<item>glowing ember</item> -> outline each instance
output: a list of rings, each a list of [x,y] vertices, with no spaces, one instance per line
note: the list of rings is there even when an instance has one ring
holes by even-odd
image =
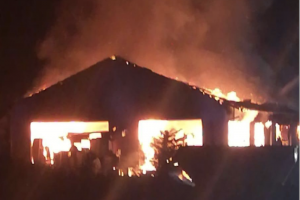
[[[170,172],[169,173],[170,176],[176,180],[180,180],[183,183],[190,186],[194,187],[195,185],[195,183],[193,183],[192,179],[184,170],[180,169],[176,170],[174,170]]]
[[[183,170],[182,171],[181,176],[182,174],[181,180],[183,180],[183,177],[192,182],[192,180],[188,174]]]
[[[101,133],[95,133],[101,131],[108,131],[109,126],[107,122],[32,122],[30,126],[31,132],[31,147],[35,139],[42,139],[42,144],[44,148],[43,153],[47,161],[48,158],[46,148],[49,148],[50,163],[53,164],[54,153],[64,152],[68,152],[72,146],[70,140],[67,136],[71,133],[77,133],[96,132],[89,135],[89,139],[101,138]],[[90,149],[90,141],[87,139],[82,139],[81,142],[75,142],[74,144],[80,152],[83,148]]]
[[[151,162],[155,155],[154,149],[151,146],[152,141],[153,143],[154,138],[158,138],[161,134],[161,131],[172,130],[172,129],[177,130],[183,130],[178,132],[175,138],[177,139],[182,137],[185,134],[187,134],[187,137],[185,141],[188,146],[202,146],[202,120],[177,120],[179,121],[173,120],[169,121],[165,120],[141,120],[139,122],[138,133],[138,137],[144,157],[143,164],[141,164],[140,168],[143,172],[150,171],[155,171],[155,168]]]

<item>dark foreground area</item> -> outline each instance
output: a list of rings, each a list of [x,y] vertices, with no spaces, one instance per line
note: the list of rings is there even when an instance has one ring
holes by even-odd
[[[1,179],[0,199],[15,200],[23,199],[38,200],[95,200],[132,200],[150,200],[159,199],[166,200],[170,199],[175,200],[195,199],[208,200],[235,200],[241,199],[246,200],[251,199],[264,200],[299,199],[299,164],[294,162],[293,148],[289,147],[237,148],[189,148],[182,148],[178,153],[177,158],[182,167],[190,174],[196,184],[195,188],[175,181],[168,176],[154,177],[149,176],[139,177],[122,177],[114,176],[106,177],[102,176],[96,177],[66,175],[66,174],[46,168],[38,168],[34,166],[23,167],[14,165],[10,166],[2,164]]]

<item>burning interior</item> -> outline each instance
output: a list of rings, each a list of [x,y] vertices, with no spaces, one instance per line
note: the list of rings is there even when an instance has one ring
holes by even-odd
[[[242,101],[234,91],[224,95],[220,89],[210,90],[201,89],[156,74],[147,69],[139,68],[119,58],[105,60],[80,73],[37,94],[27,98],[16,106],[11,113],[10,126],[12,142],[12,157],[27,161],[31,159],[35,164],[40,162],[55,166],[62,162],[62,157],[68,159],[71,147],[75,146],[80,155],[92,151],[104,163],[112,163],[106,166],[101,166],[106,170],[119,171],[120,175],[132,175],[136,169],[143,172],[156,170],[156,166],[152,162],[157,153],[153,144],[156,140],[163,140],[164,132],[174,133],[173,142],[180,146],[195,146],[218,145],[234,147],[281,145],[293,145],[298,144],[299,132],[298,119],[291,118],[285,121],[275,115],[276,110],[269,107],[265,109],[262,105],[255,104],[250,101]],[[291,116],[288,110],[283,116]]]
[[[104,143],[97,146],[97,141],[101,142],[103,134],[110,135],[109,122],[32,122],[30,126],[31,134],[31,159],[32,163],[44,163],[49,165],[53,165],[55,161],[61,162],[62,153],[69,156],[71,150],[72,144],[77,148],[78,152],[82,153],[92,151],[97,155],[101,157],[101,149],[103,149]],[[140,147],[139,163],[138,166],[131,166],[127,169],[120,169],[117,166],[111,166],[111,170],[119,169],[119,176],[127,174],[131,177],[133,168],[137,175],[141,172],[145,173],[151,171],[155,171],[156,167],[152,162],[156,155],[155,149],[152,145],[155,140],[161,137],[164,131],[175,131],[174,138],[180,146],[203,146],[203,128],[201,119],[183,120],[166,120],[150,119],[148,120],[140,120],[138,124],[138,139]],[[265,136],[266,132],[270,132],[273,123],[269,121],[264,124],[261,122],[253,122],[228,120],[228,146],[235,147],[246,147],[251,145],[251,131],[253,134],[254,146],[259,147],[265,145]],[[288,137],[288,132],[282,135],[283,130],[288,130],[289,127],[275,124],[276,140],[283,138]],[[109,136],[108,146],[106,150],[111,150],[117,157],[121,157],[122,149],[113,148],[115,141]],[[126,132],[122,130],[122,137],[126,137]],[[280,145],[290,145],[290,142],[284,142]],[[299,125],[296,132],[299,136]],[[287,138],[281,141],[287,141]],[[116,127],[112,129],[115,131]]]
[[[201,119],[191,120],[155,120],[151,119],[149,120],[143,120],[139,121],[138,133],[138,137],[140,145],[141,145],[141,149],[144,155],[142,160],[139,166],[143,171],[155,171],[155,166],[151,162],[154,158],[155,154],[155,150],[151,145],[155,138],[160,138],[163,131],[175,131],[174,139],[177,140],[183,139],[180,142],[182,146],[202,146],[202,123]]]
[[[90,149],[91,140],[101,139],[104,132],[108,132],[109,127],[108,122],[32,122],[30,125],[31,136],[31,159],[32,163],[40,160],[44,160],[46,164],[54,164],[54,155],[63,152],[69,152],[70,149],[73,143],[79,151],[83,151],[85,149]],[[39,150],[32,151],[32,150],[36,148]]]

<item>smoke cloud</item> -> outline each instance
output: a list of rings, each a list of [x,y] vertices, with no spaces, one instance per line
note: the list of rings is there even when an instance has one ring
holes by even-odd
[[[251,6],[247,0],[214,0],[206,1],[184,0],[113,0],[109,1],[101,0],[64,0],[57,11],[57,21],[49,31],[45,39],[39,44],[38,53],[39,58],[47,61],[42,72],[36,81],[34,90],[49,86],[112,55],[119,55],[141,66],[147,67],[153,71],[168,77],[175,78],[201,87],[210,89],[219,88],[224,92],[236,91],[240,98],[251,98],[257,101],[267,98],[268,92],[273,86],[272,80],[273,73],[270,68],[253,49],[256,39],[255,30],[252,23],[258,13],[262,12],[270,5],[271,1],[264,1]]]

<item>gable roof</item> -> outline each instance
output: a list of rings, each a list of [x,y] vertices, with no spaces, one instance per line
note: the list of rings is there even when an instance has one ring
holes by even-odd
[[[170,119],[195,118],[199,118],[205,115],[216,115],[225,108],[203,91],[195,87],[157,74],[148,69],[140,67],[125,60],[117,56],[115,60],[109,58],[97,63],[89,68],[70,77],[30,97],[24,99],[23,104],[30,105],[30,109],[31,117],[37,119],[61,120],[70,118],[84,120],[99,119],[99,115],[104,119],[126,118],[131,119],[133,115],[143,118],[166,118]]]
[[[97,109],[106,120],[108,117],[115,118],[114,114],[125,112],[130,113],[134,112],[142,118],[146,116],[156,118],[198,118],[203,115],[199,113],[207,113],[214,110],[212,116],[216,114],[221,107],[226,108],[231,107],[239,109],[242,108],[264,112],[273,113],[285,117],[290,115],[296,119],[299,112],[282,105],[263,103],[265,104],[257,104],[250,101],[243,101],[239,102],[229,101],[223,98],[218,97],[219,101],[214,100],[215,96],[210,93],[210,91],[159,75],[146,68],[140,67],[120,57],[114,57],[99,62],[85,70],[78,73],[42,91],[22,100],[23,104],[34,104],[32,112],[35,118],[48,118],[52,115],[52,119],[67,118],[72,115],[72,119],[80,119],[88,114],[95,119]],[[98,107],[95,111],[92,107]],[[135,108],[140,111],[133,110]]]

